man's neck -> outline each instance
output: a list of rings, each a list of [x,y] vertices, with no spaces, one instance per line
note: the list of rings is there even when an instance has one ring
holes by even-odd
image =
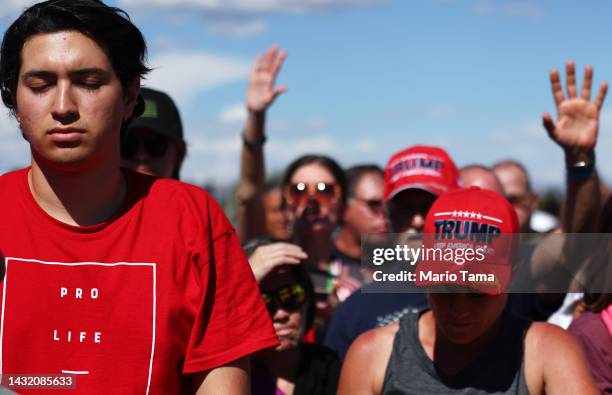
[[[455,344],[445,337],[442,332],[437,326],[432,312],[429,311],[422,315],[419,321],[419,338],[427,354],[443,373],[450,376],[454,376],[469,364],[485,352],[499,333],[501,318],[498,318],[494,324],[475,340],[467,344]]]
[[[111,217],[120,207],[126,195],[126,185],[118,164],[111,166],[109,162],[104,166],[89,169],[85,172],[69,172],[49,166],[41,166],[33,157],[31,170],[28,175],[28,183],[34,199],[43,210],[52,217],[69,225],[88,226],[99,224]]]
[[[345,226],[342,226],[335,241],[335,245],[338,250],[344,254],[352,258],[360,259],[361,255],[361,242],[359,234],[356,236],[352,231]]]
[[[300,345],[289,349],[280,351],[270,350],[261,354],[261,359],[264,363],[269,373],[275,378],[282,378],[286,380],[293,381],[299,364],[300,354]]]

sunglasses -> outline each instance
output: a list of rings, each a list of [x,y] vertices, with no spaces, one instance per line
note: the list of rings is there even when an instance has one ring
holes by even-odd
[[[373,213],[375,214],[379,214],[384,213],[384,203],[382,200],[374,199],[364,199],[356,197],[351,198],[353,199],[363,203],[368,206],[369,210]]]
[[[291,205],[305,205],[309,199],[314,198],[320,205],[330,205],[336,202],[340,196],[340,189],[338,185],[331,183],[319,182],[315,184],[308,184],[301,182],[285,187],[284,192],[285,200]]]
[[[533,194],[532,196],[530,193],[526,193],[522,195],[510,195],[505,198],[510,202],[511,205],[516,206],[523,207],[527,207],[531,204]]]
[[[283,287],[271,292],[262,292],[262,297],[266,306],[266,307],[271,315],[275,312],[277,307],[287,311],[295,310],[300,308],[304,305],[306,297],[305,296],[305,290],[303,286],[299,284],[294,284]]]
[[[150,156],[156,158],[162,157],[167,152],[169,145],[169,141],[167,138],[156,133],[150,133],[134,134],[126,133],[121,140],[121,156],[125,159],[132,159],[142,148]]]

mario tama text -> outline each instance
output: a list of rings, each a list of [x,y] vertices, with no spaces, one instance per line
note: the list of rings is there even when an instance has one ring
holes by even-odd
[[[487,271],[485,263],[493,261],[500,252],[500,229],[496,226],[468,220],[441,220],[435,222],[435,233],[431,235],[426,234],[422,239],[404,235],[390,235],[371,239],[367,249],[368,265],[374,282],[386,282],[449,283],[474,283],[483,282],[490,283],[496,281],[494,272]]]
[[[464,244],[454,245],[450,247],[443,242],[433,247],[426,247],[422,244],[418,247],[411,247],[405,244],[384,248],[376,248],[372,250],[372,282],[410,282],[434,284],[465,283],[489,283],[496,282],[495,274],[482,271],[487,266],[481,266],[486,262],[487,254],[492,253],[486,245],[480,246],[475,246]],[[407,270],[397,270],[402,265],[407,266]],[[481,267],[477,270],[473,270],[477,264]]]

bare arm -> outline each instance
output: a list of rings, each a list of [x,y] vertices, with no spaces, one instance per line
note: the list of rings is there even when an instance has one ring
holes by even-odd
[[[194,376],[194,381],[197,395],[212,394],[212,393],[221,395],[250,394],[250,382],[249,357],[247,356],[231,363]]]
[[[243,138],[246,142],[242,145],[240,178],[237,191],[237,229],[240,240],[243,241],[266,234],[266,226],[263,198],[265,175],[263,145],[265,134],[265,126],[266,112],[277,96],[287,91],[285,86],[275,87],[275,80],[286,56],[285,51],[278,51],[278,47],[272,47],[265,53],[258,56],[250,75],[247,91],[247,108],[248,114],[245,126]]]
[[[589,372],[586,359],[575,339],[566,331],[554,325],[543,323],[534,323],[526,335],[525,368],[526,379],[530,394],[575,394],[594,395],[599,393]]]
[[[558,114],[556,124],[548,113],[543,114],[543,123],[550,137],[554,141],[564,150],[568,176],[565,206],[562,220],[563,230],[568,233],[594,232],[596,220],[601,206],[601,196],[598,176],[594,170],[589,175],[589,170],[595,163],[595,155],[594,151],[597,140],[600,111],[605,98],[608,86],[606,82],[602,82],[596,98],[591,103],[591,88],[593,76],[593,69],[590,65],[585,68],[583,85],[581,91],[577,89],[574,63],[570,61],[566,66],[567,98],[564,94],[558,71],[554,69],[550,75],[552,91]]]
[[[550,138],[564,150],[567,173],[566,195],[562,220],[562,229],[564,233],[588,233],[595,232],[602,201],[599,178],[594,168],[595,162],[595,147],[597,140],[601,107],[605,99],[608,85],[602,81],[596,98],[591,102],[591,89],[593,77],[593,69],[590,65],[585,68],[583,83],[580,93],[577,88],[574,63],[570,61],[566,66],[566,95],[563,90],[558,70],[553,70],[550,74],[551,88],[557,111],[556,123],[548,113],[543,114],[543,124]],[[567,284],[573,281],[585,261],[584,253],[589,251],[582,242],[586,239],[568,236],[564,244],[561,236],[549,235],[540,242],[532,257],[532,274],[538,283],[539,290],[550,289],[557,291],[567,288]]]
[[[381,393],[383,388],[385,372],[392,352],[394,338],[400,325],[396,323],[384,327],[371,330],[363,334],[356,339],[351,346],[348,351],[342,367],[337,395],[376,395]]]

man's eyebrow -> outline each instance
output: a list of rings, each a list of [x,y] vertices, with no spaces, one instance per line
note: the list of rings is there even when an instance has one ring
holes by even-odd
[[[103,69],[95,67],[79,69],[72,71],[68,73],[71,78],[77,77],[81,77],[89,75],[97,75],[103,78],[107,78],[109,76],[109,72]],[[43,70],[31,70],[24,73],[22,79],[35,78],[41,78],[43,79],[56,78],[57,74],[49,71]]]
[[[34,78],[40,78],[44,79],[55,78],[56,74],[49,71],[41,70],[31,70],[26,72],[25,72],[22,77],[23,79]]]
[[[109,72],[103,69],[95,67],[90,67],[92,68],[85,68],[72,71],[69,72],[69,76],[72,77],[81,77],[89,75],[95,75],[99,76],[103,78],[107,78],[110,75]]]

